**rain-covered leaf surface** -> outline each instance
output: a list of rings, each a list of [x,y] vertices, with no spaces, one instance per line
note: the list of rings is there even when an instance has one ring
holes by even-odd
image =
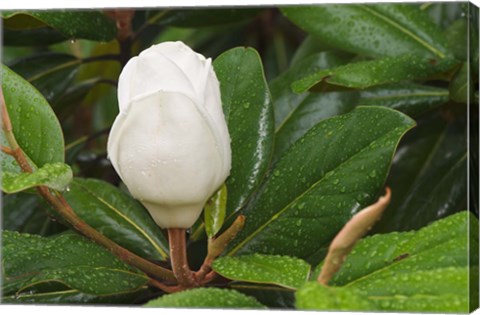
[[[234,257],[222,257],[216,260],[212,267],[217,273],[224,277],[232,280],[256,283],[272,284],[292,289],[295,289],[303,285],[308,279],[310,272],[310,266],[304,261],[300,259],[286,256],[266,255],[255,254],[253,255],[245,255]]]
[[[448,89],[431,86],[412,83],[406,83],[404,84],[394,84],[375,87],[361,91],[360,96],[359,104],[366,105],[385,106],[402,112],[411,117],[415,118],[444,104],[448,101],[449,95]]]
[[[256,309],[263,309],[265,307],[253,298],[236,291],[228,289],[210,288],[199,288],[195,289],[192,289],[181,292],[165,295],[157,299],[152,300],[145,304],[145,307],[167,307],[212,308]]]
[[[46,164],[32,173],[19,173],[3,172],[1,176],[2,182],[2,191],[9,193],[14,193],[34,187],[42,185],[56,190],[63,191],[73,179],[73,174],[71,169],[67,164],[59,163],[54,163],[52,164]]]
[[[330,69],[345,64],[348,59],[343,57],[340,57],[333,53],[329,52],[320,52],[309,56],[302,60],[274,79],[269,84],[274,102],[275,126],[277,131],[289,117],[293,111],[297,108],[309,93],[296,93],[292,91],[291,86],[292,83],[304,77],[306,73],[314,73],[326,69]]]
[[[358,107],[349,113],[324,120],[311,129],[286,152],[271,171],[259,192],[243,212],[246,217],[245,227],[232,243],[227,251],[229,255],[257,253],[295,256],[311,262],[319,262],[331,240],[352,215],[375,200],[385,181],[397,143],[405,132],[413,127],[414,123],[410,118],[396,111],[381,107]]]
[[[328,289],[315,283],[309,283],[297,292],[297,307],[305,309],[353,309],[390,311],[433,312],[468,312],[468,295],[469,263],[478,265],[478,254],[474,260],[469,259],[468,227],[470,221],[479,222],[471,213],[464,211],[435,222],[419,231],[378,234],[361,240],[347,257],[339,272],[335,275],[330,283],[333,287]],[[478,245],[478,230],[471,240]],[[353,300],[368,302],[356,305],[349,305]],[[333,303],[326,302],[329,296]],[[351,299],[346,298],[350,295]]]
[[[5,295],[21,294],[32,286],[44,283],[60,283],[82,293],[97,295],[107,295],[125,293],[135,291],[144,286],[148,280],[147,276],[123,263],[104,248],[76,234],[70,232],[63,234],[46,238],[39,236],[8,231],[3,231],[2,237],[3,245],[3,258],[2,263],[3,275],[2,288]]]
[[[114,20],[109,18],[100,11],[86,11],[76,10],[72,11],[60,10],[54,11],[50,10],[37,10],[35,11],[3,11],[2,15],[5,28],[14,29],[37,28],[45,25],[49,26],[63,34],[66,38],[75,39],[85,39],[99,41],[108,41],[114,39],[117,31]]]
[[[392,190],[392,200],[381,220],[373,229],[378,232],[403,231],[420,228],[434,221],[459,211],[466,207],[467,190],[467,139],[466,116],[461,116],[451,122],[445,121],[443,116],[437,113],[433,113],[419,120],[416,128],[404,138],[394,160],[387,184]]]
[[[7,108],[12,124],[15,137],[19,145],[27,156],[38,168],[47,163],[64,162],[64,143],[62,130],[59,122],[50,106],[43,96],[33,86],[11,70],[7,66],[2,66],[2,88]],[[11,156],[1,152],[0,154],[2,171],[16,172],[17,173],[21,171]],[[2,132],[2,145],[7,145],[6,140]]]
[[[42,53],[30,56],[17,60],[9,65],[11,69],[24,78],[39,90],[50,103],[54,102],[60,95],[62,95],[72,82],[76,74],[81,61],[72,55],[59,53]]]
[[[234,48],[224,53],[214,61],[215,72],[220,82],[220,86],[223,109],[228,126],[231,139],[232,157],[232,168],[226,183],[228,191],[227,208],[227,217],[242,208],[250,196],[258,187],[265,174],[272,154],[274,126],[273,109],[270,93],[266,82],[260,57],[253,48]]]
[[[310,73],[305,73],[303,78],[299,79],[292,83],[292,87],[295,92],[300,93],[305,91],[320,83],[341,86],[350,88],[363,89],[384,84],[399,82],[416,79],[426,79],[431,76],[440,74],[451,70],[458,62],[454,59],[447,58],[441,59],[408,54],[397,56],[357,62],[330,69],[322,70]]]
[[[168,255],[168,243],[158,227],[143,206],[131,197],[114,186],[106,182],[94,179],[84,179],[76,178],[72,183],[64,196],[79,217],[93,227],[120,245],[141,256],[157,260],[165,260]]]
[[[284,15],[308,33],[315,36],[330,45],[349,52],[373,57],[390,56],[396,56],[404,54],[414,54],[424,56],[434,56],[442,58],[449,54],[447,46],[440,30],[430,19],[428,15],[417,6],[409,4],[330,4],[326,5],[304,6],[293,6],[282,8]]]

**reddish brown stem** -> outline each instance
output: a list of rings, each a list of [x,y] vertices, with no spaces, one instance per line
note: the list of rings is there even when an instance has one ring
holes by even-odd
[[[181,286],[188,287],[194,287],[199,286],[188,264],[187,256],[186,251],[186,230],[182,228],[167,228],[168,232],[170,252],[170,256],[172,267],[173,272],[178,281]]]

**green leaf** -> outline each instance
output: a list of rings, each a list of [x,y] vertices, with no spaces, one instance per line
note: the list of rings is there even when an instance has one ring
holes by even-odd
[[[451,80],[449,85],[450,97],[453,101],[461,103],[468,103],[473,95],[473,83],[469,73],[469,63],[464,62],[461,67],[452,80]]]
[[[57,234],[66,230],[65,226],[54,219],[55,215],[50,209],[46,202],[37,194],[21,192],[20,193],[10,194],[2,196],[2,230],[17,231],[22,233],[37,234],[35,235],[47,236]]]
[[[308,130],[324,119],[349,112],[358,104],[358,94],[349,92],[329,92],[327,93],[309,93],[297,107],[293,109],[284,122],[277,129],[275,140],[274,161],[278,160],[285,151],[290,147],[299,139],[306,134]]]
[[[10,29],[3,27],[3,46],[45,46],[55,44],[67,40],[67,38],[59,32],[49,27],[43,27],[31,29]]]
[[[225,216],[226,211],[227,193],[227,188],[225,183],[217,192],[207,203],[204,208],[205,228],[208,237],[211,238],[215,236],[220,230],[223,224]]]
[[[253,8],[209,8],[208,10],[202,9],[183,9],[167,11],[155,12],[155,14],[150,13],[150,19],[160,19],[156,24],[188,28],[211,27],[243,22],[253,18],[261,12],[261,9]]]
[[[468,60],[468,49],[469,45],[468,40],[468,28],[469,26],[467,18],[460,18],[454,22],[449,26],[445,32],[445,36],[454,56],[458,59],[464,61]]]
[[[80,218],[109,238],[125,248],[143,257],[158,260],[165,260],[168,255],[168,244],[160,230],[143,206],[131,197],[114,186],[106,182],[94,179],[80,179],[76,178],[71,184],[68,191],[64,193],[64,196],[75,212]]]
[[[26,57],[16,61],[9,65],[11,69],[24,78],[41,92],[50,103],[55,101],[58,97],[62,95],[71,84],[78,70],[81,60],[71,55],[60,53],[48,52]]]
[[[436,2],[430,2],[428,3],[423,3],[420,7],[420,9],[428,13],[432,21],[443,29],[444,29],[451,25],[456,20],[462,17],[463,9],[464,3],[458,2]]]
[[[59,122],[49,104],[44,98],[35,88],[22,78],[7,67],[2,65],[2,87],[7,107],[12,124],[14,134],[18,143],[24,152],[36,167],[41,167],[47,163],[64,162],[64,143],[62,130]],[[2,152],[0,154],[2,171],[15,172],[21,172],[13,158]],[[2,144],[7,145],[5,138],[2,133]]]
[[[2,175],[2,191],[9,193],[14,193],[34,187],[39,186],[46,186],[55,190],[62,191],[69,185],[73,178],[73,174],[71,169],[67,164],[59,163],[55,163],[51,164],[46,164],[32,173],[25,173],[17,174],[19,173],[4,172]]]
[[[324,286],[316,282],[310,282],[305,285],[295,294],[296,302],[296,308],[302,310],[322,310],[345,311],[362,311],[374,309],[374,306],[357,290],[347,288],[329,287]]]
[[[295,302],[294,295],[295,291],[286,288],[273,285],[268,285],[253,283],[230,282],[228,287],[238,291],[247,295],[253,297],[261,303],[269,308],[278,309],[294,309]]]
[[[417,54],[421,56],[428,56],[442,58],[450,54],[448,50],[441,32],[429,18],[427,14],[414,5],[406,4],[326,4],[328,5],[305,6],[289,6],[281,9],[285,16],[308,33],[319,38],[325,43],[351,53],[375,57],[388,56],[396,56],[406,54]]]
[[[240,293],[234,290],[213,288],[198,288],[184,291],[163,296],[157,299],[149,301],[145,306],[148,307],[159,307],[208,308],[225,308],[248,309],[264,309],[265,307],[253,298]]]
[[[469,264],[478,265],[478,259],[469,259],[469,247],[468,236],[469,222],[475,225],[479,222],[471,213],[464,211],[435,222],[421,230],[401,233],[379,234],[361,240],[346,259],[339,272],[335,275],[331,284],[342,287],[329,289],[334,292],[338,290],[357,299],[370,302],[369,310],[425,312],[436,312],[440,311],[455,312],[468,312]],[[303,308],[316,309],[327,309],[333,306],[322,304],[324,300],[328,299],[326,289],[318,285],[308,284],[297,292],[297,305]],[[349,301],[342,298],[337,300],[339,308],[347,309]],[[474,238],[471,246],[478,244],[478,238]]]
[[[300,259],[287,256],[280,256],[255,254],[253,255],[245,255],[234,257],[222,257],[214,261],[212,267],[217,273],[226,278],[233,280],[266,284],[272,284],[291,289],[295,289],[303,285],[308,279],[310,272],[310,266],[304,261]]]
[[[407,54],[393,57],[387,57],[379,59],[357,62],[335,68],[317,71],[310,73],[305,73],[304,77],[292,83],[292,88],[295,92],[300,93],[306,91],[319,83],[335,85],[351,88],[362,89],[383,84],[419,79],[425,79],[431,76],[441,74],[450,70],[457,64],[456,60],[447,58],[443,59],[435,59],[414,55]]]
[[[110,304],[116,305],[127,304],[134,304],[136,299],[140,294],[145,292],[145,289],[141,289],[132,292],[119,294],[107,295],[98,296],[98,295],[82,293],[81,291],[70,288],[66,286],[52,286],[52,283],[48,283],[49,288],[40,291],[32,290],[31,286],[27,292],[23,292],[19,295],[3,296],[2,299],[2,303],[9,304],[53,304],[57,305],[66,304],[97,304],[101,305]]]
[[[326,69],[334,68],[346,63],[348,59],[340,57],[336,54],[329,52],[321,52],[312,55],[300,61],[294,66],[274,79],[270,83],[270,87],[274,101],[275,125],[277,130],[306,97],[308,94],[298,94],[293,92],[291,88],[292,83],[304,77],[306,73],[312,73]]]
[[[58,31],[67,38],[74,39],[85,39],[99,41],[108,41],[115,38],[117,31],[115,21],[109,18],[99,11],[68,11],[64,10],[52,11],[45,11],[40,10],[36,11],[27,11],[5,12],[2,13],[4,25],[5,28],[12,29],[38,28],[46,25]]]
[[[306,259],[310,262],[318,262],[324,254],[329,242],[350,218],[359,210],[370,204],[375,200],[385,181],[394,152],[401,136],[415,124],[410,118],[394,110],[378,107],[358,107],[349,113],[322,121],[312,128],[285,153],[268,175],[260,191],[243,212],[246,217],[245,226],[229,247],[228,254],[240,254],[257,253],[288,255]]]
[[[378,232],[385,232],[418,229],[438,219],[454,213],[466,206],[467,184],[467,140],[466,117],[462,115],[448,124],[439,113],[432,113],[418,121],[418,127],[406,136],[399,147],[398,154],[394,160],[387,184],[392,190],[392,199],[381,220],[373,229]]]
[[[101,295],[106,295],[124,293],[135,291],[144,286],[148,282],[148,277],[137,270],[132,268],[119,260],[104,248],[76,234],[68,233],[48,238],[27,234],[21,234],[16,232],[4,231],[2,235],[3,245],[3,255],[2,266],[4,274],[3,289],[4,294],[21,294],[33,286],[42,283],[60,283],[86,294]]]
[[[213,63],[220,85],[223,109],[228,126],[231,139],[232,157],[232,169],[226,183],[228,191],[227,210],[227,217],[242,208],[248,199],[258,187],[267,170],[273,148],[273,108],[270,93],[264,76],[261,59],[257,52],[251,48],[234,48],[220,55]]]
[[[417,117],[427,112],[444,104],[448,101],[448,90],[443,88],[436,87],[411,83],[398,84],[394,84],[375,87],[361,91],[359,103],[362,105],[385,106],[402,112],[411,117]]]

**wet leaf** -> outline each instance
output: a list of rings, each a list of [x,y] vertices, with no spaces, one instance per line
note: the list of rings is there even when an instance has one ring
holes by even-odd
[[[143,306],[150,307],[166,307],[215,308],[256,309],[263,309],[265,307],[253,298],[245,295],[234,290],[214,288],[196,288],[176,293],[165,295],[157,299],[149,301],[149,302]]]
[[[54,163],[52,164],[46,164],[32,173],[19,173],[3,172],[1,177],[2,181],[2,191],[9,193],[14,193],[34,187],[39,186],[46,186],[55,190],[62,191],[69,185],[73,177],[72,169],[66,164],[60,163]]]
[[[292,91],[291,86],[292,83],[304,77],[306,73],[312,73],[323,70],[334,68],[344,64],[349,60],[346,58],[337,56],[336,54],[329,52],[319,52],[321,53],[316,53],[300,61],[285,72],[274,79],[269,83],[272,95],[274,101],[275,125],[277,131],[285,122],[296,108],[304,101],[308,94],[306,93],[299,94]]]
[[[71,55],[59,53],[48,52],[30,56],[15,61],[14,63],[10,64],[10,68],[25,79],[39,90],[50,103],[54,102],[59,97],[63,94],[70,85],[74,79],[81,61],[75,57]]]
[[[332,284],[338,286],[329,288],[316,284],[309,283],[297,292],[297,307],[307,309],[357,309],[355,305],[350,305],[351,300],[368,302],[360,306],[362,310],[402,311],[419,312],[468,312],[469,264],[478,265],[478,258],[469,261],[468,228],[470,220],[476,225],[479,221],[467,211],[459,213],[435,222],[421,230],[401,233],[379,234],[362,239],[345,261],[340,270],[333,279]],[[478,246],[478,236],[471,245]],[[353,299],[345,299],[349,294]]]
[[[64,143],[62,130],[59,122],[50,106],[43,96],[30,84],[6,66],[2,66],[2,88],[10,118],[12,123],[14,134],[18,143],[24,152],[35,165],[34,166],[41,167],[47,163],[64,162]],[[13,158],[2,152],[0,154],[2,171],[18,173],[20,170]],[[2,144],[7,146],[7,143],[2,132]]]
[[[319,38],[325,43],[348,52],[375,57],[388,56],[397,56],[405,54],[414,54],[442,58],[450,54],[441,32],[424,11],[420,10],[418,6],[407,4],[326,4],[328,5],[305,6],[291,6],[282,8],[282,12],[289,19],[308,33]]]
[[[28,234],[21,234],[16,232],[4,231],[2,235],[3,245],[3,255],[2,266],[4,274],[3,289],[4,294],[8,295],[15,294],[19,295],[33,286],[42,283],[58,282],[86,294],[103,295],[125,293],[135,291],[144,286],[149,279],[146,275],[120,261],[104,248],[76,234],[68,233],[46,238]]]
[[[433,113],[417,121],[419,126],[406,135],[399,148],[393,163],[387,184],[392,188],[392,202],[385,212],[381,221],[373,229],[378,232],[403,231],[420,228],[432,222],[461,210],[466,206],[467,184],[467,140],[466,117],[462,115],[448,124],[439,113]]]
[[[233,213],[241,209],[252,194],[258,187],[266,172],[273,148],[273,108],[270,93],[264,75],[260,56],[253,48],[234,48],[220,55],[214,62],[215,71],[220,83],[221,94],[223,105],[223,109],[228,126],[231,139],[232,157],[232,169],[226,183],[228,191],[227,210],[227,218]]]
[[[463,63],[461,67],[454,77],[450,82],[449,89],[450,93],[450,97],[453,101],[461,103],[468,103],[471,98],[472,98],[473,94],[473,84],[472,79],[469,72],[469,63],[465,62],[467,63]]]
[[[361,91],[359,104],[364,105],[385,106],[402,112],[411,117],[418,117],[425,113],[442,105],[448,101],[448,95],[449,93],[447,89],[432,86],[409,83],[400,84],[396,84],[386,85],[375,87]]]
[[[26,29],[42,27],[46,25],[58,31],[67,38],[74,39],[86,39],[100,41],[108,41],[114,39],[117,31],[114,20],[109,18],[100,11],[81,11],[77,10],[73,11],[61,10],[51,11],[53,10],[38,10],[36,11],[6,11],[2,12],[4,27],[10,29]]]
[[[296,93],[301,93],[320,83],[358,89],[363,89],[384,84],[420,79],[425,79],[431,76],[441,74],[450,70],[458,63],[456,60],[447,58],[443,59],[435,59],[414,55],[407,54],[402,55],[352,63],[334,68],[304,74],[303,78],[299,79],[292,83],[292,88]]]
[[[141,256],[156,260],[165,260],[168,255],[168,244],[160,230],[143,206],[131,197],[114,186],[104,181],[93,179],[82,179],[76,178],[70,186],[68,191],[63,195],[79,217],[93,227],[123,247]]]
[[[287,256],[253,254],[254,255],[245,255],[234,257],[222,257],[214,261],[213,269],[222,276],[232,280],[265,284],[272,284],[291,289],[295,289],[303,285],[308,279],[310,272],[310,266],[304,261],[300,259]]]
[[[384,184],[397,143],[404,133],[415,124],[410,118],[394,110],[378,107],[358,107],[349,113],[324,120],[313,127],[286,152],[270,172],[259,192],[243,212],[246,217],[245,226],[233,242],[227,251],[229,255],[257,253],[287,255],[302,258],[312,263],[317,262],[322,258],[331,240],[354,213],[373,202]]]

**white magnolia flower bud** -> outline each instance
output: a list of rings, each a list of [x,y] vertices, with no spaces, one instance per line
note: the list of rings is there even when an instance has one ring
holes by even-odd
[[[190,228],[199,216],[206,201],[221,185],[229,174],[231,166],[231,156],[230,139],[222,108],[218,81],[211,65],[211,60],[195,52],[181,42],[165,42],[146,49],[127,63],[119,77],[118,94],[120,112],[113,125],[108,140],[108,155],[115,169],[133,196],[147,208],[158,225],[163,228]]]

